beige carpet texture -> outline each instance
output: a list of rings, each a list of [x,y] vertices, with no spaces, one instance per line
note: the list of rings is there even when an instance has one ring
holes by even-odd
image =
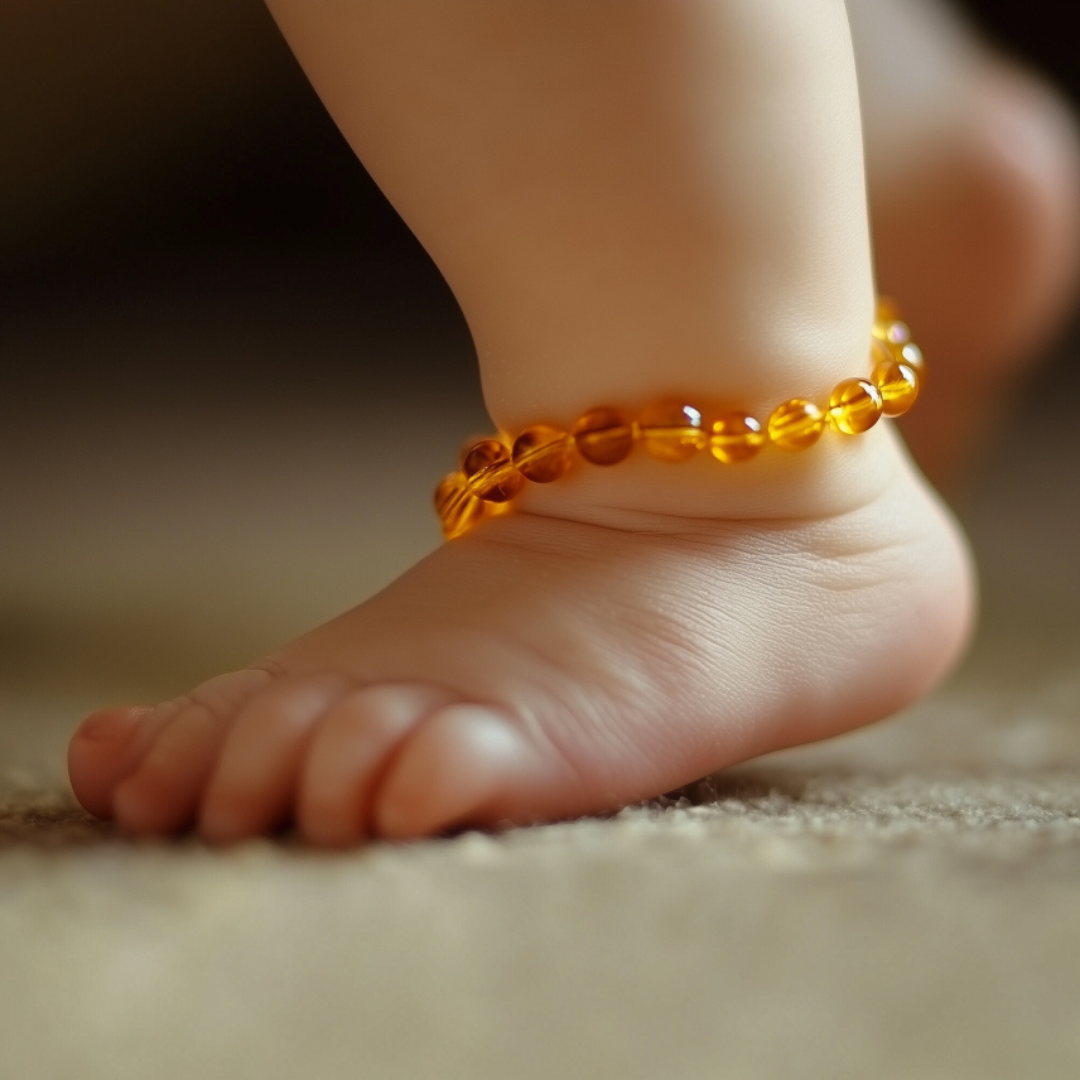
[[[133,844],[78,811],[65,785],[65,737],[84,710],[107,701],[161,697],[244,660],[366,596],[437,542],[428,491],[463,437],[484,424],[476,400],[390,385],[368,392],[302,400],[233,394],[231,400],[63,400],[44,392],[0,405],[0,945],[0,1076],[14,1080],[281,1080],[359,1077],[383,1080],[624,1080],[641,1077],[976,1080],[1080,1077],[1080,575],[1076,562],[1080,442],[1072,416],[1078,392],[1032,391],[959,506],[984,565],[984,626],[964,668],[927,702],[871,730],[759,761],[611,817],[328,855],[307,850],[288,836],[218,852],[191,840]],[[236,328],[159,303],[134,327],[127,307],[92,304],[50,326],[29,318],[6,337],[24,367],[47,372],[51,357],[111,350],[176,361],[236,347]],[[249,349],[313,354],[338,346],[302,325],[294,336],[245,329]],[[381,367],[397,371],[408,360],[382,341]]]

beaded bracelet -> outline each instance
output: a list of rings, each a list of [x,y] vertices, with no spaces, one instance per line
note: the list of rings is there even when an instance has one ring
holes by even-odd
[[[436,488],[435,504],[446,539],[459,537],[485,517],[506,511],[528,481],[547,484],[565,475],[579,459],[604,467],[624,461],[639,441],[653,458],[668,462],[683,462],[707,448],[722,465],[742,464],[754,458],[768,443],[788,452],[813,447],[828,426],[848,436],[868,431],[882,416],[895,417],[905,413],[915,401],[924,375],[924,357],[891,302],[881,299],[878,304],[871,340],[872,371],[869,379],[846,378],[833,389],[826,407],[798,397],[781,403],[763,423],[744,411],[727,410],[708,424],[699,409],[676,399],[649,404],[635,419],[609,406],[590,409],[567,431],[545,424],[532,425],[510,441],[495,436],[468,445],[463,452],[461,469],[447,476]]]

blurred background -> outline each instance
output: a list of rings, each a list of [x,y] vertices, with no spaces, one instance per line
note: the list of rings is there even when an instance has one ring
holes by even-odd
[[[364,597],[438,542],[428,491],[470,431],[486,427],[467,329],[440,276],[362,168],[320,105],[259,0],[96,0],[0,0],[0,524],[0,694],[4,716],[75,715],[101,700],[158,697],[252,656]],[[1075,347],[1070,334],[1056,346],[1059,356],[1027,390],[988,459],[957,498],[985,566],[988,618],[977,659],[1016,671],[1073,660],[1078,587],[1068,544],[1077,523],[1073,492],[1060,481],[1080,463],[1072,422]],[[1068,5],[1046,1],[972,0],[965,10],[993,40],[1039,67],[1075,100],[1080,92]]]

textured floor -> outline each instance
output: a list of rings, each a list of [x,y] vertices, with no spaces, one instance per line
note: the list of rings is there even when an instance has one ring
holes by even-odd
[[[193,843],[129,844],[73,808],[62,775],[66,731],[83,710],[108,698],[153,697],[254,654],[368,593],[437,541],[427,514],[427,489],[478,416],[475,403],[379,392],[358,402],[247,400],[229,405],[71,401],[40,393],[0,407],[0,560],[0,1043],[4,1076],[23,1078],[440,1078],[861,1078],[1062,1078],[1080,1076],[1080,580],[1074,559],[1080,446],[1062,393],[1035,396],[1015,423],[1026,452],[1009,436],[965,508],[988,579],[986,628],[964,671],[931,701],[872,731],[764,760],[612,818],[329,856],[307,852],[287,838],[218,854]],[[76,322],[12,336],[27,367],[43,368],[60,351],[111,347],[178,356],[233,347],[235,334],[203,324],[184,338],[167,308],[137,328],[99,310],[93,334]],[[250,346],[300,349],[301,327]]]

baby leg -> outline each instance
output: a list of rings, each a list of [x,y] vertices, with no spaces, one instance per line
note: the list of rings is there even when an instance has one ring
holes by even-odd
[[[923,694],[953,663],[971,618],[971,581],[963,541],[884,423],[854,439],[830,430],[810,452],[789,455],[774,447],[742,465],[723,467],[706,452],[675,466],[638,451],[613,470],[582,467],[555,484],[530,488],[507,514],[444,546],[376,597],[254,664],[142,715],[110,713],[89,718],[70,746],[71,781],[83,804],[135,834],[164,834],[196,823],[208,840],[242,840],[293,819],[313,843],[348,844],[370,835],[413,838],[458,825],[534,821],[608,809],[651,796],[742,759],[874,721]],[[430,0],[424,3],[273,0],[272,11],[339,125],[446,275],[470,321],[492,418],[508,432],[539,421],[568,425],[587,408],[610,404],[636,413],[661,398],[743,407],[758,415],[793,395],[822,400],[840,379],[866,372],[873,297],[853,56],[842,0],[793,5],[782,0]]]

